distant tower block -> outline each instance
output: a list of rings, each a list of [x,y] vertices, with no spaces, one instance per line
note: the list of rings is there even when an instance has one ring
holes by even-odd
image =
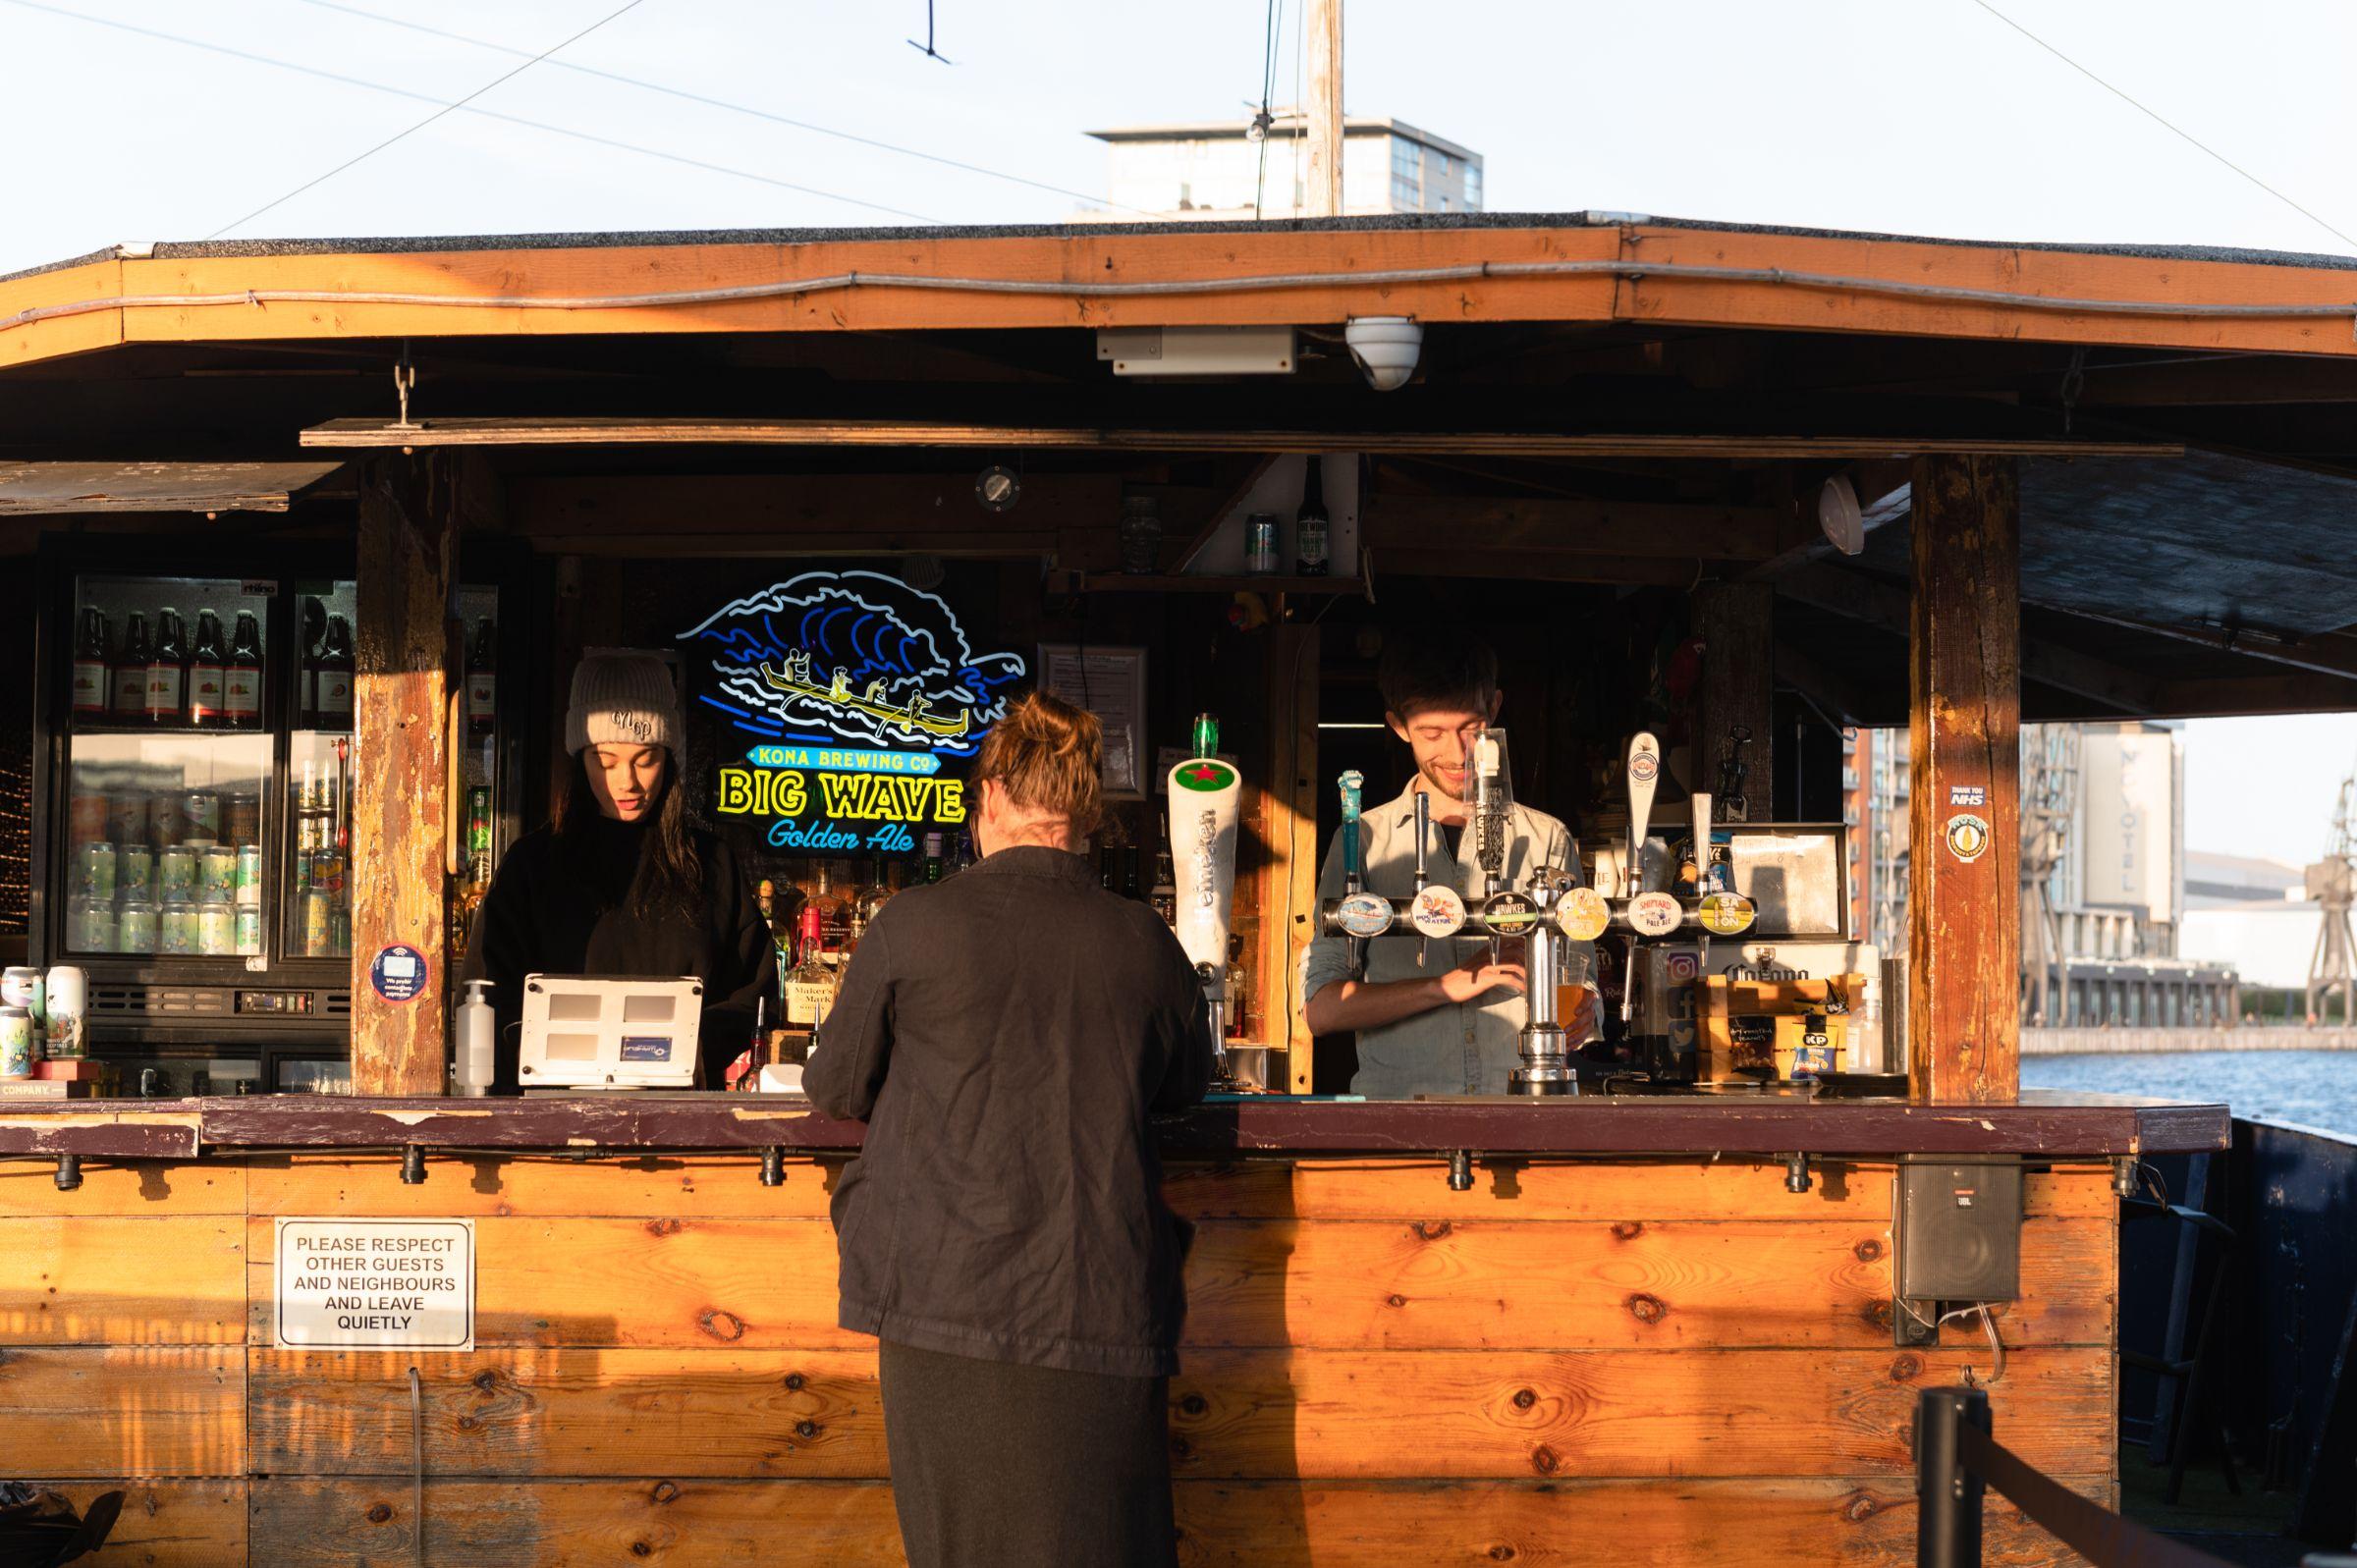
[[[2325,1004],[2335,988],[2340,992],[2342,1023],[2357,1022],[2357,943],[2352,942],[2351,913],[2353,894],[2357,894],[2357,845],[2352,844],[2352,819],[2357,817],[2357,774],[2343,781],[2336,804],[2326,858],[2306,868],[2307,894],[2323,906],[2321,929],[2306,988],[2306,1012],[2312,1023],[2325,1021]]]

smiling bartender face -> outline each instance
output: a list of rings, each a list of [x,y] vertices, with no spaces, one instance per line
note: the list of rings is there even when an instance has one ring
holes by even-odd
[[[1351,974],[1346,941],[1325,936],[1312,942],[1304,963],[1305,1019],[1314,1034],[1357,1032],[1359,1059],[1352,1092],[1381,1097],[1507,1093],[1526,1009],[1522,998],[1528,983],[1517,946],[1507,946],[1501,962],[1491,962],[1486,939],[1436,943],[1426,963],[1419,965],[1420,944],[1413,935],[1379,938],[1368,944],[1365,978]],[[1460,852],[1471,743],[1503,709],[1495,656],[1484,644],[1462,634],[1395,632],[1388,637],[1377,675],[1391,730],[1410,750],[1416,775],[1397,800],[1366,808],[1360,826],[1366,888],[1403,903],[1413,892],[1415,796],[1428,795],[1434,832],[1424,846],[1430,877],[1471,894],[1476,867]],[[1540,866],[1567,867],[1571,844],[1561,821],[1517,803],[1510,808],[1512,828],[1505,881],[1517,888]],[[1339,834],[1321,874],[1320,898],[1340,896],[1343,872]],[[1584,991],[1564,1025],[1575,1040],[1586,1037],[1594,1021],[1594,996]]]

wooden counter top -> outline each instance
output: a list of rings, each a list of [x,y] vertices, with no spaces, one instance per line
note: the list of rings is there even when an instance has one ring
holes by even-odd
[[[1327,1154],[1429,1155],[1451,1150],[1552,1156],[2009,1154],[2078,1158],[2224,1149],[2231,1129],[2227,1107],[2032,1091],[2016,1105],[1973,1107],[1737,1096],[1586,1097],[1546,1103],[1499,1099],[1365,1102],[1269,1096],[1217,1101],[1159,1120],[1165,1154],[1177,1159]],[[211,1149],[431,1148],[599,1153],[780,1148],[814,1153],[856,1150],[864,1128],[820,1115],[797,1098],[685,1094],[480,1100],[291,1096],[0,1105],[0,1156],[75,1154],[87,1158],[186,1160]]]

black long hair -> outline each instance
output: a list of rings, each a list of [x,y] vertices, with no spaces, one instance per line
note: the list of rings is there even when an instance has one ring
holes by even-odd
[[[659,796],[650,809],[651,822],[635,874],[623,906],[637,919],[693,918],[703,902],[703,865],[692,835],[685,788],[680,783],[678,754],[664,746],[665,768]],[[588,776],[588,752],[577,754],[558,825],[559,838],[577,840],[592,831],[602,815]]]

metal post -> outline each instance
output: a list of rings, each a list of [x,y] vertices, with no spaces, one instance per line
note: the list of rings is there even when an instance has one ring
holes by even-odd
[[[1962,1467],[1959,1449],[1958,1428],[1967,1421],[1985,1433],[1992,1429],[1987,1396],[1984,1390],[1951,1387],[1925,1389],[1918,1396],[1914,1434],[1919,1503],[1917,1568],[1980,1568],[1984,1481]]]

